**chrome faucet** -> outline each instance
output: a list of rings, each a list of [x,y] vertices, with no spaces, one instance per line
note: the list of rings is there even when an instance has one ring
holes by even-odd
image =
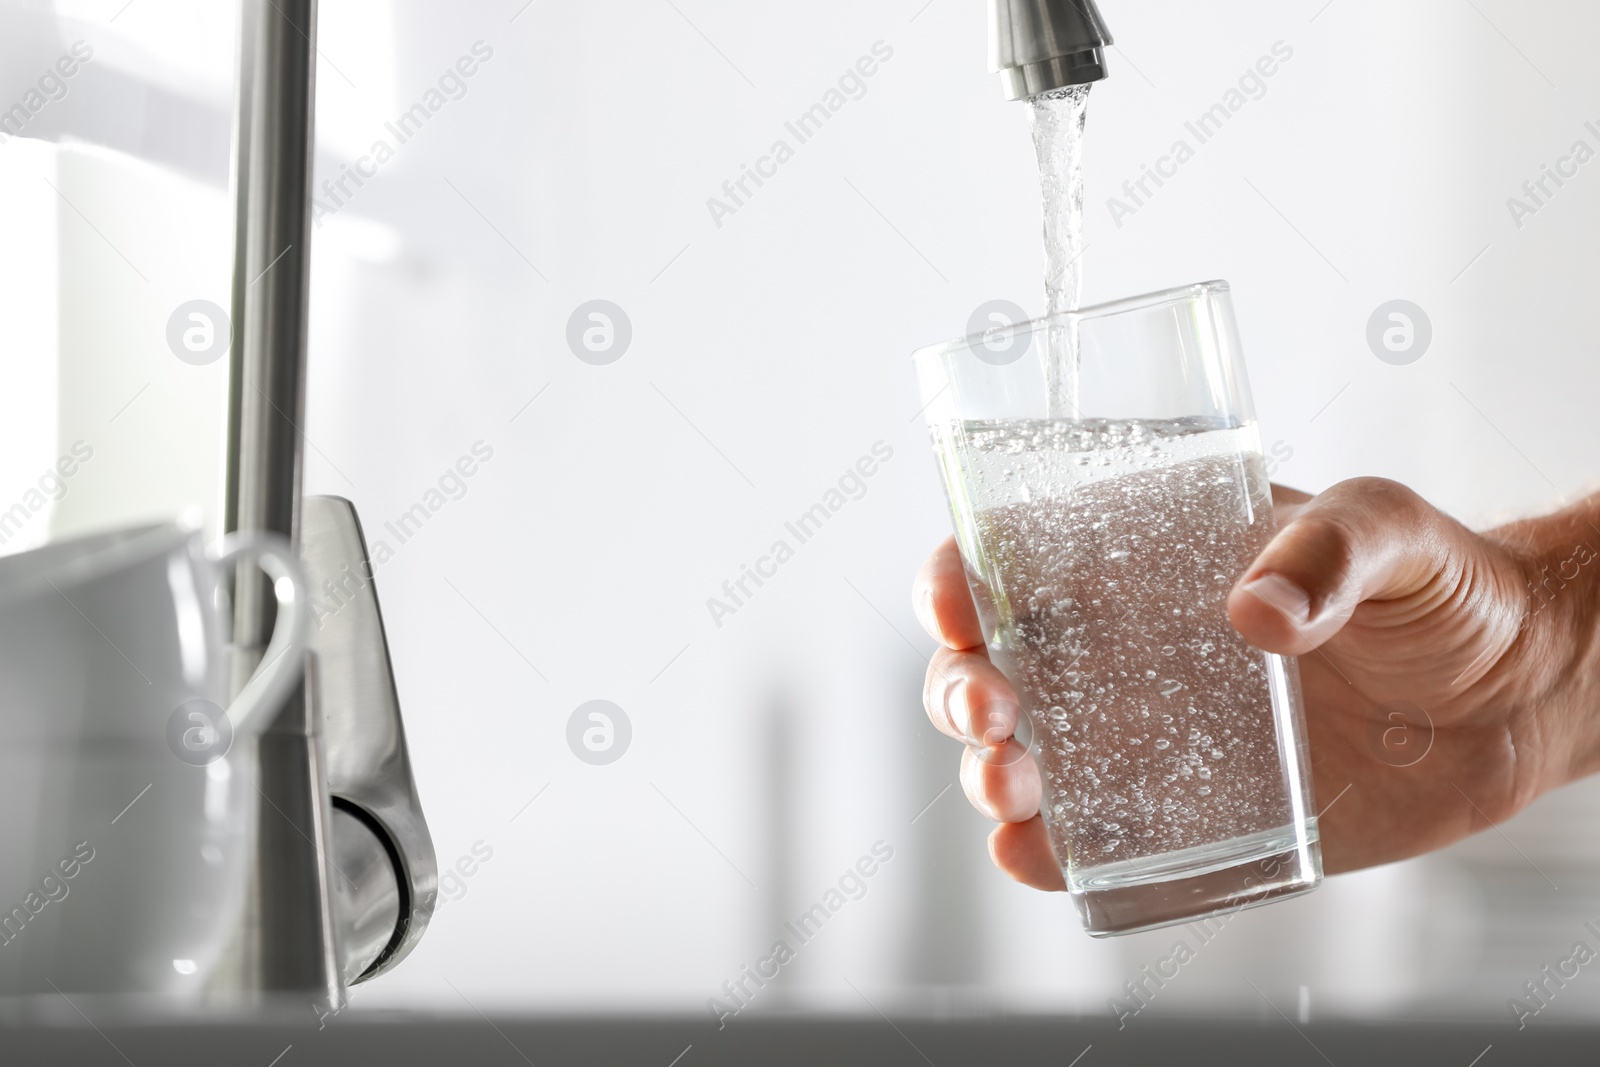
[[[318,629],[305,679],[259,742],[262,803],[249,909],[219,986],[224,993],[302,996],[321,1012],[342,1008],[350,985],[383,973],[405,956],[421,937],[436,904],[437,872],[431,841],[414,785],[371,570],[355,510],[346,500],[301,497],[310,259],[316,0],[243,0],[235,186],[237,219],[230,384],[226,528],[275,532],[298,544],[312,589],[331,588],[341,608]],[[1104,50],[1113,40],[1092,0],[990,0],[991,63],[1011,99],[1024,99],[1106,78]],[[235,589],[235,641],[244,651],[238,670],[247,677],[272,626],[269,590],[250,577]]]
[[[1001,74],[1006,95],[1011,100],[1029,99],[1052,91],[1101,80],[1107,76],[1104,49],[1114,41],[1093,0],[990,0],[990,70]]]
[[[343,1008],[349,987],[397,965],[422,936],[436,903],[436,859],[413,779],[372,572],[355,509],[347,500],[302,496],[311,223],[316,0],[242,0],[235,183],[236,223],[228,432],[227,529],[279,534],[297,546],[313,595],[337,606],[316,624],[303,682],[257,742],[261,796],[249,901],[214,991],[225,997],[303,1000],[320,1014]],[[260,578],[240,576],[233,595],[238,678],[249,677],[272,628],[272,596]]]

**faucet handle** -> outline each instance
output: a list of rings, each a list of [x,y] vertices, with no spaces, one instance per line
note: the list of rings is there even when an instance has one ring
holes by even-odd
[[[1114,41],[1093,0],[989,0],[990,70],[1001,74],[1006,95],[1011,100],[1031,98],[1047,92],[1106,78],[1104,48]]]
[[[421,937],[436,905],[437,867],[433,845],[416,790],[369,556],[353,503],[338,497],[308,497],[303,501],[300,534],[302,565],[313,597],[310,644],[318,659],[317,694],[321,714],[327,786],[334,812],[332,852],[340,869],[333,874],[344,973],[351,984],[388,971],[407,955]]]

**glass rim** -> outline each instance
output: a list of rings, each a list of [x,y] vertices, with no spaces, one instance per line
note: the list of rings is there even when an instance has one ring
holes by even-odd
[[[933,361],[1002,338],[1008,338],[1024,333],[1032,334],[1044,329],[1084,320],[1110,318],[1118,315],[1186,302],[1202,295],[1231,293],[1231,286],[1226,280],[1214,279],[1104,302],[1099,304],[1044,316],[996,329],[932,344],[915,350],[910,358],[917,364]]]

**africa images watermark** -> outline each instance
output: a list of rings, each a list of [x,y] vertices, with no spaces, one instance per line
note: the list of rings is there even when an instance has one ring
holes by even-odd
[[[383,529],[397,542],[395,547],[379,536],[369,540],[369,561],[353,571],[347,563],[336,577],[324,580],[321,590],[314,590],[308,605],[319,630],[326,621],[361,596],[375,577],[376,569],[393,559],[400,548],[416,537],[423,527],[451,503],[464,499],[470,489],[470,481],[495,455],[493,447],[481,439],[472,445],[469,454],[463,455],[438,478],[435,486],[428,489],[419,501],[393,519],[383,523]]]
[[[1192,947],[1187,938],[1179,937],[1167,954],[1157,959],[1155,963],[1141,966],[1138,977],[1124,981],[1124,999],[1113,998],[1109,1000],[1110,1013],[1118,1020],[1120,1030],[1125,1028],[1129,1019],[1135,1017],[1152,1004],[1161,990],[1180,975],[1184,967],[1198,957],[1199,951],[1218,937],[1236,912],[1230,911],[1202,918],[1185,925],[1184,929],[1196,942]]]
[[[95,858],[95,849],[85,840],[77,844],[71,853],[60,860],[39,881],[37,889],[30,889],[21,903],[0,918],[0,948],[8,946],[52,903],[63,901],[70,892],[69,882],[81,872],[82,868]]]
[[[1600,557],[1595,548],[1587,542],[1578,542],[1567,557],[1554,565],[1554,574],[1550,564],[1541,565],[1538,576],[1541,580],[1536,583],[1530,580],[1527,584],[1531,602],[1536,605],[1524,618],[1524,625],[1554,602],[1560,592],[1566,589],[1568,584],[1576,580],[1582,568]]]
[[[895,855],[894,848],[882,839],[871,844],[870,855],[861,855],[815,903],[795,920],[783,924],[783,935],[774,942],[768,954],[753,965],[743,965],[736,977],[723,983],[721,995],[728,999],[708,998],[706,1005],[719,1030],[726,1028],[728,1019],[739,1014],[752,1003],[758,993],[779,976],[781,968],[794,960],[799,950],[812,941],[826,924],[850,902],[861,900],[869,891],[869,882]]]
[[[893,447],[880,439],[871,446],[870,454],[862,456],[838,478],[836,485],[826,490],[821,499],[793,520],[784,523],[785,532],[796,542],[792,545],[787,537],[776,538],[766,554],[756,558],[754,565],[741,564],[739,575],[724,582],[720,596],[707,597],[706,605],[715,627],[720,629],[726,617],[737,614],[767,581],[777,576],[780,567],[795,557],[797,548],[812,539],[830,519],[843,510],[849,502],[861,500],[869,490],[869,481],[894,455]]]
[[[868,93],[868,82],[894,55],[894,49],[881,39],[871,46],[869,55],[863,55],[839,77],[835,87],[829,88],[819,101],[793,120],[783,124],[788,136],[775,139],[767,153],[757,158],[754,165],[741,164],[741,174],[724,182],[719,196],[708,197],[706,205],[716,228],[721,229],[726,219],[738,213],[769,180],[776,177],[780,167],[795,158],[797,147],[807,143],[852,100],[859,101]]]
[[[367,181],[376,177],[380,168],[394,159],[401,148],[450,102],[462,100],[469,92],[468,82],[494,55],[494,49],[482,39],[472,44],[469,55],[463,55],[440,75],[435,86],[427,89],[418,100],[395,120],[383,124],[396,143],[381,137],[373,141],[368,154],[356,159],[354,166],[342,163],[339,177],[323,180],[321,188],[326,200],[314,197],[312,201],[313,220],[320,227],[324,219],[336,214],[352,200]],[[353,181],[354,189],[348,187]]]
[[[597,699],[580,704],[569,716],[566,728],[568,747],[579,760],[592,766],[605,766],[620,760],[630,747],[633,735],[631,720],[624,709],[612,701]]]
[[[1119,1022],[1118,1030],[1125,1028],[1129,1019],[1135,1017],[1152,1004],[1159,993],[1182,973],[1182,969],[1197,958],[1200,950],[1214,941],[1238,913],[1255,904],[1264,902],[1272,893],[1286,861],[1282,854],[1267,857],[1257,862],[1253,871],[1244,878],[1245,889],[1237,895],[1238,903],[1229,905],[1209,915],[1184,924],[1183,928],[1195,942],[1192,946],[1188,938],[1180,937],[1174,942],[1169,952],[1154,963],[1142,966],[1136,979],[1124,981],[1124,998],[1111,998],[1108,1003],[1111,1015]]]
[[[1569,181],[1577,177],[1582,167],[1596,157],[1597,149],[1587,140],[1578,137],[1571,146],[1568,153],[1557,158],[1554,165],[1542,164],[1539,175],[1524,182],[1521,187],[1522,197],[1514,195],[1507,198],[1506,205],[1513,223],[1520,231],[1527,219],[1539,213]],[[1600,145],[1600,124],[1592,120],[1585,123],[1584,129]]]
[[[1528,1020],[1540,1014],[1569,983],[1580,976],[1582,969],[1600,957],[1587,940],[1579,940],[1573,946],[1570,954],[1542,968],[1539,977],[1524,982],[1523,989],[1526,997],[1508,997],[1507,1005],[1520,1030],[1526,1027]],[[1596,938],[1596,943],[1600,945],[1600,929],[1593,920],[1584,923],[1584,930]]]
[[[1430,316],[1416,303],[1403,299],[1393,299],[1379,305],[1370,316],[1366,328],[1366,336],[1370,350],[1381,361],[1393,366],[1407,366],[1420,360],[1430,348],[1433,337],[1433,327]]]
[[[66,497],[69,489],[68,483],[94,456],[94,449],[81,439],[72,444],[68,454],[60,456],[55,464],[41,475],[36,485],[23,492],[21,499],[0,514],[0,545],[4,545],[21,531],[50,502],[58,502]]]
[[[1168,153],[1157,158],[1154,165],[1142,164],[1140,176],[1123,182],[1122,191],[1126,198],[1108,197],[1107,206],[1113,221],[1120,230],[1124,219],[1138,213],[1167,181],[1177,176],[1180,167],[1194,158],[1198,148],[1214,138],[1229,120],[1249,103],[1263,98],[1270,91],[1268,82],[1294,55],[1294,49],[1282,39],[1273,43],[1269,54],[1263,55],[1238,78],[1236,86],[1226,90],[1219,101],[1200,114],[1194,121],[1185,122],[1184,128],[1194,139],[1194,145],[1185,137],[1176,138]]]
[[[19,101],[0,112],[0,144],[12,137],[20,136],[30,121],[51,104],[65,99],[70,93],[69,82],[94,55],[94,49],[82,39],[71,44],[68,54],[63,55],[37,79],[37,87],[30,87]]]
[[[480,838],[472,844],[468,854],[462,855],[453,865],[445,867],[440,872],[438,882],[438,893],[433,909],[434,914],[448,905],[463,900],[470,890],[468,881],[480,873],[482,866],[494,857],[494,848]]]
[[[1276,478],[1282,467],[1293,459],[1295,455],[1294,448],[1282,439],[1277,439],[1263,453],[1263,463],[1265,472],[1269,479]]]

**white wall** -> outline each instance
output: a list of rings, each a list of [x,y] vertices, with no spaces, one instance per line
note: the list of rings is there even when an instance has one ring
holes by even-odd
[[[917,697],[927,641],[908,610],[910,576],[948,524],[920,421],[908,353],[963,330],[974,307],[997,296],[1040,309],[1039,209],[1025,114],[984,70],[984,10],[979,0],[862,0],[387,3],[323,0],[319,178],[334,178],[480,39],[494,55],[317,233],[307,488],[353,497],[375,538],[480,440],[495,456],[379,573],[417,774],[442,863],[493,848],[406,966],[356,997],[359,1006],[698,1010],[879,839],[896,855],[757,1001],[759,1008],[996,1007],[1100,1012],[1121,982],[1168,949],[1164,935],[1090,943],[1062,899],[1018,889],[987,866],[981,823],[953,788],[957,753],[922,721]],[[1359,473],[1396,476],[1474,524],[1545,506],[1594,479],[1593,248],[1600,216],[1600,162],[1588,166],[1519,229],[1505,201],[1600,119],[1599,9],[1578,0],[1107,2],[1113,75],[1092,96],[1087,142],[1089,301],[1220,276],[1233,282],[1265,438],[1293,449],[1278,478],[1311,490]],[[1335,880],[1312,898],[1240,917],[1154,1008],[1268,1013],[1246,977],[1287,1012],[1382,1014],[1427,1010],[1500,1016],[1523,980],[1567,951],[1599,899],[1591,801],[1579,790],[1441,858]],[[894,459],[737,614],[715,625],[705,603],[880,440]],[[866,88],[720,228],[705,205],[879,40],[894,51]],[[1118,227],[1105,203],[1280,40],[1294,55],[1158,194]],[[1428,355],[1408,367],[1380,363],[1364,339],[1373,309],[1396,297],[1422,305],[1435,331]],[[633,346],[609,367],[580,362],[564,339],[574,308],[601,297],[627,310]],[[589,767],[567,748],[568,716],[597,697],[626,709],[634,740],[615,764]],[[1551,1012],[1592,1012],[1600,999],[1577,986]]]
[[[99,0],[32,3],[0,2],[0,113],[22,103],[36,111],[14,137],[0,129],[0,178],[5,214],[0,253],[0,512],[21,503],[33,513],[20,530],[0,530],[0,555],[89,530],[189,515],[220,534],[227,391],[227,361],[198,366],[177,360],[167,341],[168,322],[180,306],[200,298],[224,306],[229,302],[233,224],[228,187],[235,7],[210,0],[177,0],[129,8]],[[75,444],[93,456],[66,479],[41,480]],[[45,77],[54,78],[48,99],[38,88]],[[65,56],[71,75],[58,77]]]
[[[480,38],[495,56],[320,234],[353,217],[382,223],[398,237],[391,260],[319,255],[311,436],[340,470],[311,459],[314,486],[354,496],[371,521],[400,513],[477,439],[492,443],[496,459],[385,571],[383,586],[421,785],[443,861],[484,839],[495,851],[408,965],[370,993],[368,1003],[454,1003],[446,978],[479,1006],[696,1009],[876,840],[892,842],[897,856],[758,1002],[764,1006],[981,1005],[1102,1011],[1108,993],[1167,947],[1161,935],[1100,945],[1077,933],[1066,901],[1018,890],[985,866],[981,826],[954,789],[914,826],[910,819],[953,777],[957,755],[917,718],[923,639],[906,604],[913,569],[947,526],[906,359],[913,347],[959,333],[977,304],[999,296],[1039,309],[1039,212],[1024,109],[1005,102],[984,67],[984,10],[976,0],[788,5],[642,0],[603,4],[399,4],[375,36],[370,5],[324,4],[323,123],[349,131],[345,108],[403,109]],[[1357,473],[1401,477],[1469,522],[1543,506],[1593,478],[1594,328],[1583,295],[1600,200],[1598,164],[1519,230],[1504,201],[1600,115],[1599,79],[1585,49],[1600,24],[1591,5],[1427,2],[1108,4],[1114,75],[1092,95],[1087,144],[1090,301],[1216,276],[1233,281],[1266,438],[1294,449],[1279,478],[1313,490]],[[1532,914],[1561,914],[1507,961],[1489,951],[1471,856],[1339,879],[1310,900],[1242,918],[1163,1005],[1264,1011],[1244,976],[1284,1004],[1337,1012],[1494,1011],[1578,923],[1535,882],[1513,895]],[[715,627],[704,602],[879,439],[895,456],[854,501],[738,614]],[[894,55],[827,127],[719,228],[705,203],[881,39]],[[1116,226],[1105,202],[1280,40],[1294,55],[1149,203]],[[586,767],[565,746],[568,714],[594,697],[617,701],[633,720],[633,748],[611,767]],[[596,297],[617,302],[633,321],[633,347],[613,366],[586,366],[563,342],[572,309]],[[1368,315],[1394,297],[1418,302],[1433,321],[1432,350],[1410,367],[1380,363],[1364,341]],[[399,52],[381,104],[327,67],[360,67],[391,33]],[[1492,863],[1521,862],[1498,837],[1474,844]],[[360,149],[326,146],[325,173]]]

